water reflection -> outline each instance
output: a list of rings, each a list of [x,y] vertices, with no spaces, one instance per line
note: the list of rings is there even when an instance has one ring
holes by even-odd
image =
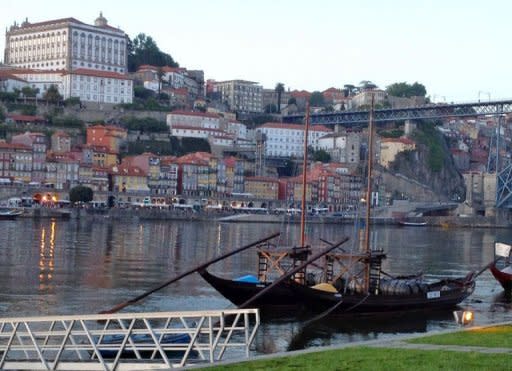
[[[40,220],[24,219],[0,222],[0,312],[2,316],[95,313],[137,296],[180,273],[230,250],[260,239],[281,229],[280,243],[290,245],[297,244],[299,236],[299,225],[251,224],[227,224],[211,222],[128,222],[105,220]],[[387,251],[388,259],[384,261],[383,270],[395,274],[408,274],[423,271],[427,278],[462,275],[471,270],[478,270],[493,259],[493,244],[495,240],[512,241],[512,232],[508,230],[477,229],[407,228],[377,227],[371,241]],[[331,319],[305,326],[305,319],[294,321],[282,318],[264,323],[257,337],[256,350],[263,353],[391,336],[396,333],[418,332],[455,327],[450,312],[442,316],[430,315],[383,318],[371,318]],[[233,307],[197,275],[192,275],[158,292],[138,304],[128,307],[126,311],[148,311],[217,309]],[[489,273],[485,272],[480,276],[474,294],[461,306],[475,310],[475,324],[512,320],[512,303]],[[212,272],[228,277],[254,273],[257,268],[257,254],[249,250],[211,266]],[[345,235],[352,236],[357,232],[349,225],[308,225],[307,230],[308,241],[313,242],[320,238],[330,241],[338,241]],[[358,247],[349,242],[345,248],[349,250]]]

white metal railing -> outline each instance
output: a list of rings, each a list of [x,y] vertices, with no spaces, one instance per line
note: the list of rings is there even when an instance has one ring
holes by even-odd
[[[237,356],[249,356],[249,348],[253,341],[260,322],[259,311],[255,309],[222,310],[178,312],[130,313],[12,318],[0,318],[0,369],[23,370],[125,370],[182,367],[187,364],[206,362],[212,363],[222,359],[227,350],[233,349]]]

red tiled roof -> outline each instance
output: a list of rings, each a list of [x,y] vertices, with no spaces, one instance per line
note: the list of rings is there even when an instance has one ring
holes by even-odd
[[[299,98],[309,98],[311,95],[311,93],[307,91],[303,90],[301,91],[295,90],[289,93],[292,97]]]
[[[109,71],[105,71],[95,70],[80,68],[81,69],[77,69],[70,72],[66,72],[66,74],[70,74],[81,75],[99,77],[108,78],[112,78],[128,80],[132,80],[131,78],[126,75],[120,73]]]
[[[31,151],[31,147],[27,146],[20,144],[8,143],[4,142],[0,142],[0,149],[10,149],[15,150],[17,149]]]
[[[48,25],[66,23],[71,22],[80,24],[84,25],[86,24],[72,17],[67,17],[69,18],[63,18],[52,20],[40,22],[32,23],[27,23],[29,22],[20,25],[20,29],[30,28],[35,27],[39,27]]]

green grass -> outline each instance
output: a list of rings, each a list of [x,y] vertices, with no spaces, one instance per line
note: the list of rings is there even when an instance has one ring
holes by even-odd
[[[506,326],[489,327],[440,335],[429,336],[411,340],[409,341],[410,343],[425,344],[451,345],[474,346],[491,347],[512,348],[512,328],[511,324]]]
[[[391,370],[412,370],[416,371],[447,370],[510,370],[511,357],[507,354],[492,354],[440,351],[406,350],[400,349],[357,347],[306,354],[290,357],[284,357],[266,360],[244,362],[231,365],[225,365],[211,368],[207,370],[241,370],[245,371],[256,370],[354,370],[360,371]]]

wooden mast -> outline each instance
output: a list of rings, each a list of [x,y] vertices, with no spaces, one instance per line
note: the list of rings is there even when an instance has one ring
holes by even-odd
[[[370,221],[371,205],[372,189],[371,185],[372,179],[373,157],[374,137],[374,94],[372,91],[371,96],[371,104],[369,113],[368,136],[368,148],[367,171],[367,179],[366,202],[365,230],[364,245],[364,253],[368,255],[368,259],[370,260],[371,256],[370,243]],[[369,292],[370,278],[370,261],[365,266],[365,278],[364,283],[366,292]]]
[[[310,109],[309,102],[307,102],[306,107],[305,125],[304,136],[304,151],[302,181],[302,188],[301,211],[301,225],[300,234],[301,232],[300,241],[300,247],[305,247],[305,225],[307,209],[306,206],[307,180],[307,164],[308,156],[307,152],[308,148],[308,141],[310,118]]]

